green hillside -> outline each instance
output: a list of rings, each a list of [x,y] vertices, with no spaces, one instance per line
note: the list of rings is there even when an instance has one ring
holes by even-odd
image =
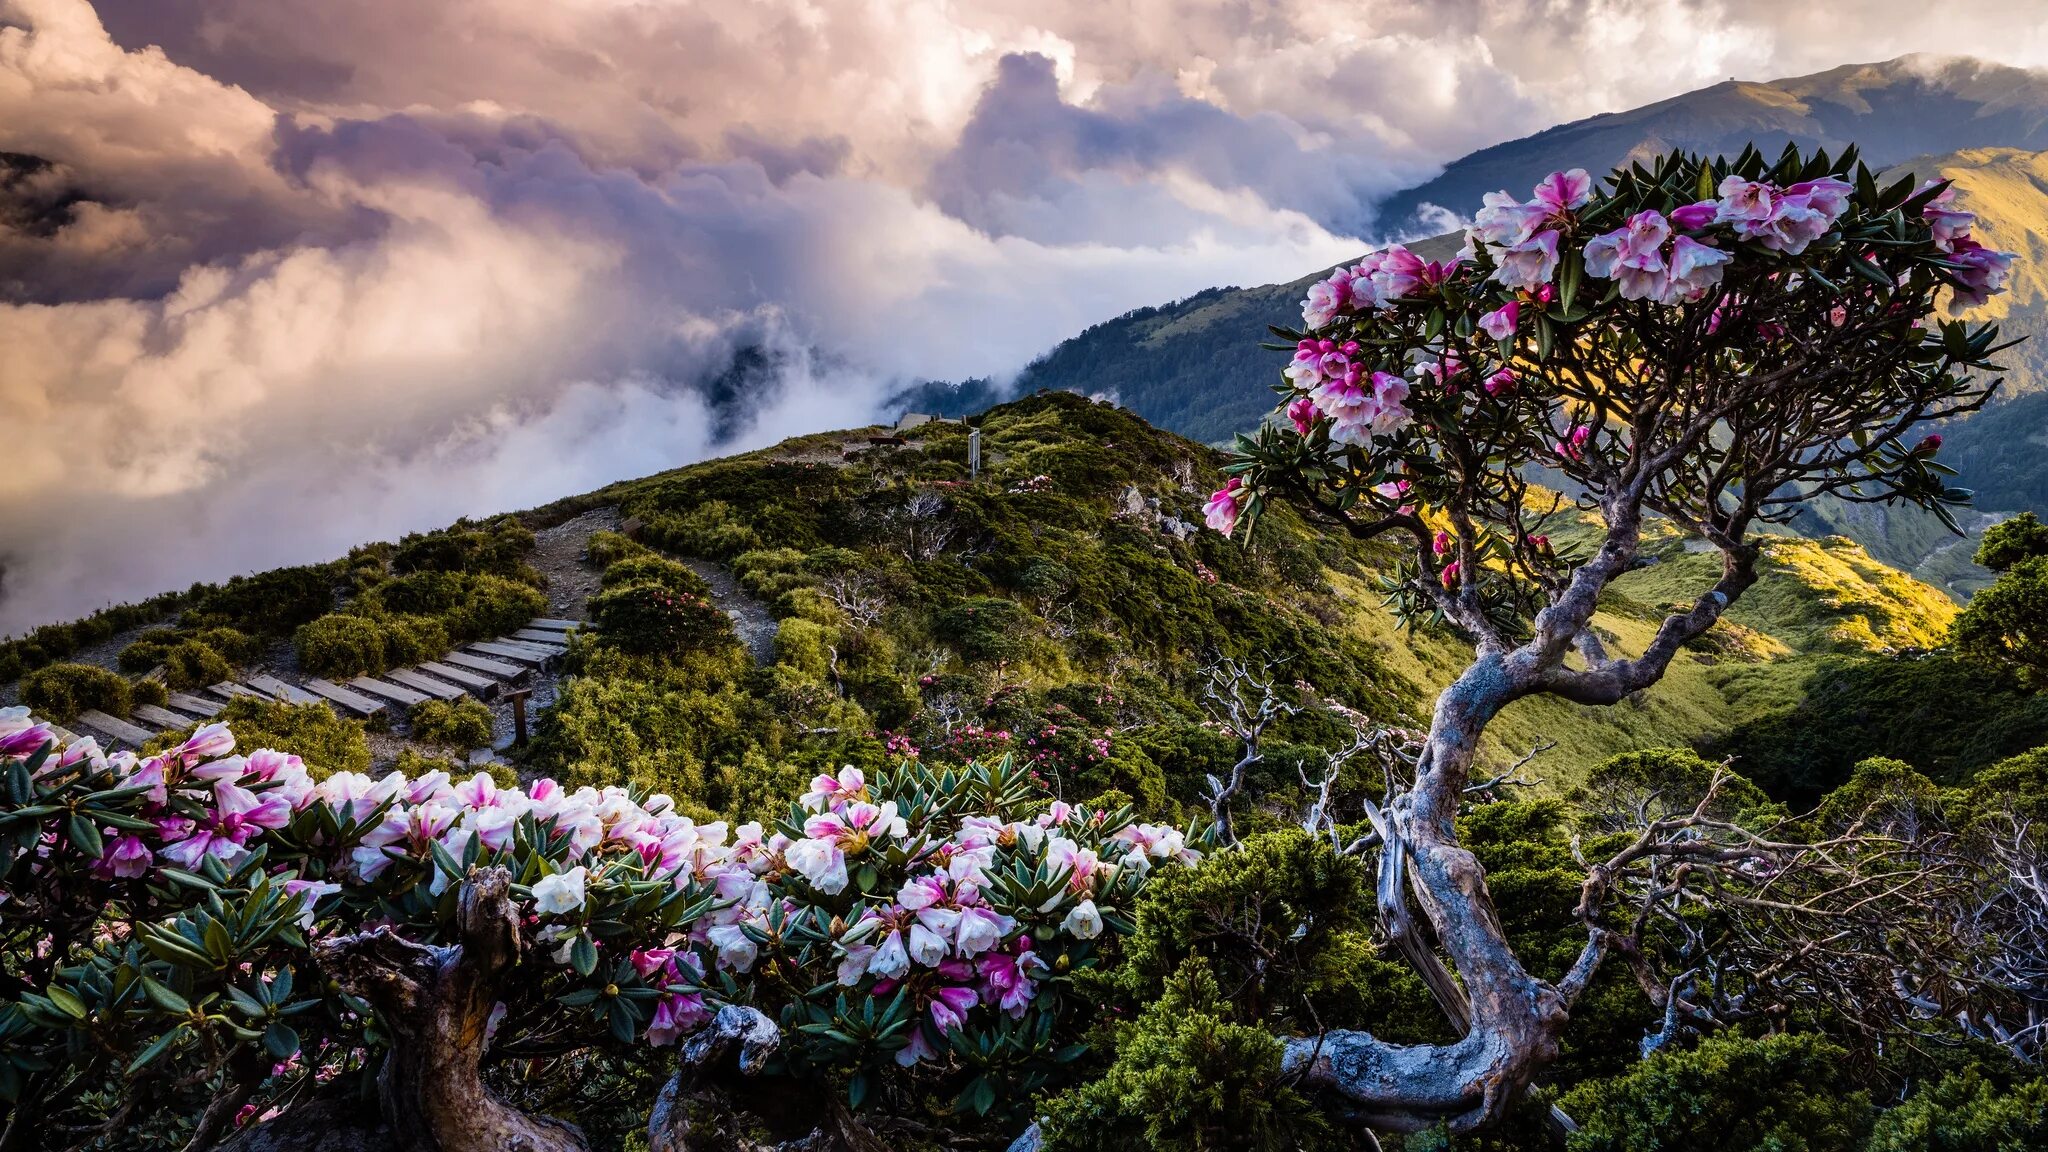
[[[1206,774],[1228,769],[1238,750],[1201,721],[1202,667],[1222,656],[1276,665],[1271,677],[1385,720],[1418,719],[1469,653],[1454,636],[1401,631],[1380,601],[1379,578],[1391,555],[1275,511],[1252,551],[1196,527],[1221,456],[1106,403],[1051,392],[997,407],[981,418],[985,472],[968,479],[965,425],[940,421],[893,439],[865,430],[814,436],[621,484],[524,514],[525,531],[502,521],[357,550],[336,564],[262,574],[232,588],[293,590],[300,661],[333,661],[333,638],[361,633],[389,647],[425,627],[453,637],[478,613],[535,612],[516,589],[583,579],[609,587],[589,602],[605,639],[576,652],[522,768],[584,783],[636,778],[712,811],[744,810],[822,764],[880,758],[887,739],[1038,754],[1081,797],[1112,789],[1156,805],[1195,803]],[[1795,705],[1816,662],[1940,644],[1955,607],[1945,595],[1877,562],[1851,541],[1786,539],[1768,544],[1764,578],[1707,646],[1680,655],[1666,679],[1631,706],[1606,710],[1539,698],[1518,703],[1490,731],[1487,759],[1498,765],[1550,741],[1530,769],[1556,790],[1619,750],[1711,739],[1758,715]],[[1711,586],[1714,566],[1669,531],[1653,536],[1640,568],[1617,583],[1596,623],[1613,651],[1639,651],[1667,610]],[[764,630],[751,655],[716,616],[696,617],[687,660],[645,660],[646,636],[670,636],[669,621],[621,592],[654,580],[684,600],[757,610]],[[259,625],[234,614],[234,596],[200,590],[159,606],[161,646]],[[582,570],[540,574],[530,549],[573,525],[622,520],[638,543],[606,531],[587,536]],[[1282,746],[1342,736],[1329,714],[1314,711],[1281,727]],[[1287,796],[1294,767],[1276,756],[1274,794]],[[430,605],[393,612],[430,583],[440,599]],[[738,587],[722,599],[698,573],[732,578]],[[370,663],[371,670],[432,655],[425,649]],[[256,643],[236,663],[267,660]]]

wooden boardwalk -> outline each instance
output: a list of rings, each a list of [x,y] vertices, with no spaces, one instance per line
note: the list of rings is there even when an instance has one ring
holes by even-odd
[[[441,662],[474,672],[479,672],[514,682],[524,679],[528,674],[527,668],[463,652],[451,652],[443,657]]]
[[[78,722],[91,730],[120,743],[139,750],[154,734],[146,729],[96,710],[86,710],[77,717]]]
[[[470,651],[487,656],[513,661],[533,667],[541,667],[554,657],[555,653],[528,646],[507,644],[500,642],[478,642],[467,646]]]
[[[385,679],[415,691],[443,701],[452,701],[464,698],[467,694],[460,688],[408,669],[393,669],[383,674]]]
[[[210,686],[207,690],[227,699],[232,699],[238,697],[250,697],[258,699],[267,699],[264,694],[240,684],[226,681]]]
[[[248,678],[247,685],[257,691],[282,702],[297,704],[316,703],[320,702],[319,697],[303,689],[268,675],[259,675]]]
[[[555,618],[536,618],[528,623],[527,628],[554,632],[566,632],[573,629],[587,629],[590,625],[584,621],[578,621]]]
[[[347,687],[375,696],[381,697],[407,707],[424,702],[430,698],[425,694],[386,681],[365,676],[355,678],[347,682]]]
[[[168,697],[171,707],[183,712],[208,720],[218,715],[225,708],[222,704],[183,692],[171,692]]]
[[[455,667],[444,663],[430,661],[419,664],[419,671],[430,674],[440,680],[455,684],[484,700],[490,700],[497,695],[499,688],[497,682],[475,672]],[[515,668],[511,671],[516,675],[519,670]]]
[[[564,646],[565,634],[529,628],[515,631],[510,638],[565,650]]]
[[[195,723],[194,719],[154,705],[146,704],[134,705],[131,711],[133,718],[154,726],[162,730],[175,730],[191,726]]]
[[[364,717],[374,716],[383,713],[386,707],[378,701],[363,696],[326,680],[317,678],[307,680],[304,685],[306,689],[351,712]]]

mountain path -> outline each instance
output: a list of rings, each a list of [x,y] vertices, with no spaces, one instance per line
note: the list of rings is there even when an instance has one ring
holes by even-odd
[[[765,665],[773,660],[778,622],[767,606],[744,590],[729,570],[714,562],[693,558],[681,558],[681,562],[702,578],[711,587],[711,601],[732,619],[739,638],[758,664]]]

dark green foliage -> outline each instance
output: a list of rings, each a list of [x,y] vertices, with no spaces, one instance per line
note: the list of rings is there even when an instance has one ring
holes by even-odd
[[[2028,511],[1995,525],[1986,531],[1974,556],[1976,564],[2003,573],[2022,561],[2048,555],[2048,525],[2043,525],[2033,512]]]
[[[2035,1080],[2004,1092],[1972,1068],[1921,1088],[1902,1104],[1885,1112],[1877,1122],[1864,1152],[2011,1152],[2048,1147],[2048,1081]]]
[[[480,523],[462,522],[445,530],[404,536],[391,557],[392,571],[401,574],[430,571],[480,573],[517,577],[529,572],[523,558],[534,546],[534,535],[514,516],[500,516]]]
[[[1694,811],[1714,781],[1718,767],[1688,748],[1650,748],[1613,756],[1592,770],[1571,797],[1582,821],[1599,830],[1615,830],[1638,820],[1687,815]],[[1776,815],[1768,795],[1738,773],[1727,772],[1707,813],[1718,820],[1754,819]]]
[[[646,546],[621,533],[608,530],[599,530],[591,534],[585,544],[585,559],[595,567],[605,568],[626,557],[653,554]]]
[[[337,573],[333,565],[278,568],[251,576],[238,576],[219,586],[203,588],[193,594],[183,621],[189,626],[227,626],[254,634],[284,635],[334,608]]]
[[[732,507],[722,500],[711,499],[698,502],[686,512],[678,513],[657,512],[646,516],[644,535],[655,546],[677,554],[725,560],[761,545],[761,537],[755,530],[735,517]]]
[[[456,701],[427,700],[413,706],[409,714],[411,734],[418,741],[464,749],[488,746],[493,739],[493,719],[490,709],[478,701],[465,697]]]
[[[1855,1152],[1870,1124],[1872,1111],[1866,1093],[1854,1086],[1846,1052],[1814,1034],[1780,1034],[1757,1039],[1735,1036],[1703,1040],[1695,1050],[1659,1052],[1617,1078],[1583,1085],[1566,1095],[1561,1105],[1581,1126],[1568,1140],[1569,1152]]]
[[[1238,850],[1214,854],[1197,869],[1164,871],[1155,877],[1138,905],[1136,933],[1126,940],[1125,961],[1109,978],[1134,1006],[1148,1003],[1168,988],[1172,976],[1192,957],[1200,959],[1231,1005],[1232,1019],[1306,1025],[1303,1006],[1314,1004],[1314,1017],[1330,1027],[1368,1028],[1384,1038],[1405,1041],[1427,1040],[1441,1031],[1441,1019],[1414,975],[1399,963],[1379,959],[1366,926],[1371,904],[1367,873],[1359,859],[1340,857],[1326,841],[1313,840],[1297,829],[1248,837]]]
[[[1940,653],[1872,657],[1864,660],[1830,659],[1816,666],[1799,705],[1741,723],[1727,734],[1701,742],[1700,751],[1711,760],[1731,756],[1735,768],[1775,798],[1799,810],[1810,806],[1849,777],[1856,763],[1872,757],[1902,758],[1938,782],[1954,783],[1999,760],[2048,743],[2048,696],[2027,692],[2003,670]],[[1955,723],[1959,702],[1967,702],[1971,722]]]
[[[675,591],[660,583],[642,582],[611,587],[589,600],[589,610],[603,643],[632,654],[669,658],[735,643],[732,623],[724,613],[701,595]]]
[[[169,689],[163,681],[149,678],[144,678],[130,682],[130,696],[129,703],[131,708],[138,705],[151,705],[162,707],[168,704]]]
[[[1885,758],[1871,758],[1857,764],[1849,780],[1827,795],[1814,815],[1824,835],[1843,835],[1854,829],[1873,834],[1899,834],[1916,826],[1925,826],[1938,817],[1942,809],[1940,792],[1933,782],[1902,761]]]
[[[61,723],[71,723],[81,711],[96,709],[117,716],[127,716],[133,701],[131,684],[118,673],[96,666],[71,663],[58,663],[42,667],[24,677],[21,686],[21,699],[37,716]]]
[[[1965,656],[1994,668],[2010,667],[2017,670],[2022,683],[2036,689],[2048,688],[2048,555],[2034,555],[2012,561],[1992,585],[1976,593],[1955,620],[1953,630],[1955,647]]]
[[[1192,958],[1166,977],[1161,996],[1130,1024],[1115,1030],[1116,1057],[1100,1078],[1050,1100],[1045,1110],[1047,1149],[1120,1151],[1139,1148],[1176,1152],[1254,1150],[1339,1149],[1351,1144],[1332,1129],[1323,1109],[1288,1086],[1281,1074],[1281,1046],[1264,1027],[1233,1022],[1229,1002],[1206,963]]]
[[[655,584],[678,593],[700,597],[709,596],[710,589],[703,579],[684,565],[648,552],[644,552],[613,562],[604,569],[601,579],[602,588],[609,588],[638,583]]]
[[[972,597],[938,614],[935,624],[937,634],[955,646],[964,659],[971,662],[1013,659],[1024,651],[1030,627],[1029,617],[1015,601],[998,597]]]

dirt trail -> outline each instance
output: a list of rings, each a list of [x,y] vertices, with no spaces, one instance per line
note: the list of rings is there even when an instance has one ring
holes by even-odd
[[[584,550],[591,535],[600,530],[617,531],[621,523],[620,511],[615,506],[596,509],[535,533],[536,547],[527,560],[547,578],[550,615],[566,619],[585,619],[587,599],[597,590],[601,571],[584,561]]]
[[[778,622],[766,606],[743,589],[729,570],[711,561],[687,558],[680,561],[704,579],[711,589],[711,601],[731,618],[739,638],[758,664],[765,665],[772,661]]]

